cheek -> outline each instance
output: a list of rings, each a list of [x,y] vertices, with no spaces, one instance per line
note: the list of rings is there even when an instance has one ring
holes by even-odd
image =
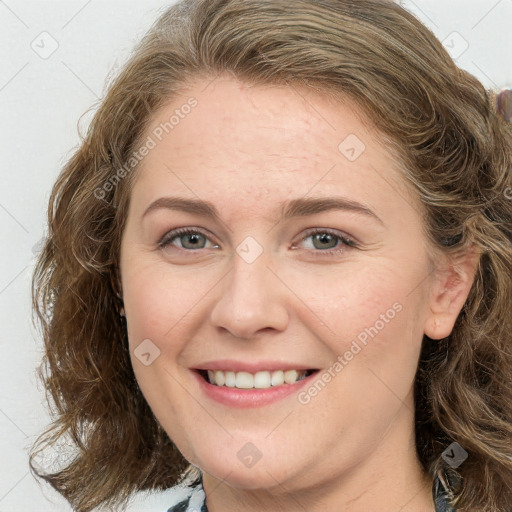
[[[341,401],[370,420],[373,414],[384,406],[394,410],[408,394],[414,381],[423,333],[419,319],[424,306],[419,288],[411,292],[422,279],[421,265],[398,265],[395,260],[382,260],[349,270],[340,268],[340,272],[331,272],[320,295],[317,279],[304,282],[302,299],[311,306],[317,316],[326,323],[327,327],[319,327],[315,334],[330,349],[333,365],[331,369],[334,386]],[[347,389],[358,389],[357,395],[346,396]],[[370,407],[359,410],[363,403]]]
[[[138,261],[137,265],[127,266],[123,269],[123,297],[126,315],[132,367],[140,388],[147,402],[160,421],[166,425],[166,429],[179,439],[182,434],[181,430],[175,428],[176,420],[191,407],[180,383],[184,380],[183,369],[178,367],[179,358],[190,336],[190,318],[204,291],[199,289],[199,283],[208,284],[203,280],[196,279],[198,286],[194,286],[194,279],[186,279],[179,271],[171,273],[160,264],[153,262],[146,264]],[[140,355],[149,352],[150,356],[146,360]]]
[[[283,276],[286,282],[301,284],[294,289],[304,305],[302,321],[308,316],[312,319],[309,325],[320,324],[317,335],[325,340],[330,340],[331,347],[339,354],[352,340],[358,339],[362,342],[372,339],[378,344],[380,339],[385,344],[386,332],[398,331],[411,332],[411,327],[422,305],[416,292],[412,292],[423,276],[419,265],[399,265],[394,258],[377,258],[373,261],[364,262],[359,261],[351,262],[346,265],[333,266],[314,272],[301,272],[300,279],[294,271],[284,271]]]
[[[175,336],[176,331],[181,331],[193,315],[194,310],[214,283],[213,278],[211,283],[205,272],[192,273],[177,269],[170,272],[167,264],[152,263],[146,266],[134,267],[132,272],[126,272],[126,279],[123,285],[123,296],[130,337],[130,342],[135,344],[137,340],[148,338],[158,340],[163,340],[171,337],[176,340],[182,338]],[[173,346],[165,347],[172,350]]]
[[[365,282],[365,286],[359,289],[348,313],[349,317],[355,319],[350,325],[348,341],[343,340],[344,349],[343,358],[346,362],[346,377],[351,381],[349,388],[358,389],[364,403],[375,405],[363,411],[371,420],[374,412],[385,404],[392,410],[406,402],[415,378],[423,334],[418,318],[423,305],[420,295],[411,292],[410,282],[416,282],[415,273],[409,274],[409,280],[406,271],[398,275],[396,267],[381,274],[378,280]]]

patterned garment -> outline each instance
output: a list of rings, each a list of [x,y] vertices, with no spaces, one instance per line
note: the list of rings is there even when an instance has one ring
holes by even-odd
[[[202,479],[200,478],[190,486],[177,485],[174,489],[183,496],[178,498],[180,502],[168,509],[167,512],[208,512],[205,500],[205,493],[202,484]],[[435,504],[435,512],[456,512],[456,510],[449,505],[447,499],[448,491],[437,475],[434,481],[432,491]]]

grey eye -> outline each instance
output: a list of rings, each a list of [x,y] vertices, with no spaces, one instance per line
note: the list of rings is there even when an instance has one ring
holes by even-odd
[[[328,249],[336,247],[338,241],[338,237],[329,233],[318,233],[313,235],[312,236],[313,246],[317,249]]]
[[[196,233],[190,234],[185,234],[178,237],[183,248],[190,249],[204,248],[206,241],[206,237],[200,234]]]

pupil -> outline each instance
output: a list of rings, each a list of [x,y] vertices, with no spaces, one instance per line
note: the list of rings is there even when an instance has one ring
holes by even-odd
[[[332,241],[336,242],[336,241],[333,235],[326,233],[324,234],[319,234],[315,236],[315,240],[320,242],[322,244],[329,243],[329,241],[333,242]],[[332,248],[333,247],[337,244],[334,244],[335,245],[330,247]],[[324,247],[319,247],[322,248],[326,248]]]
[[[193,246],[197,246],[199,239],[201,235],[195,234],[188,234],[190,235],[185,235],[185,237],[184,238],[189,240],[184,246],[186,247],[188,243]]]

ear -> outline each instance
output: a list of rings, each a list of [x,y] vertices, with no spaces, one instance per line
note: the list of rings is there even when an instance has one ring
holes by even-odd
[[[430,290],[429,302],[430,310],[425,323],[424,332],[430,339],[441,339],[447,337],[452,331],[458,316],[470,292],[478,266],[480,258],[480,253],[474,244],[455,255],[446,256],[442,264],[437,266]]]

